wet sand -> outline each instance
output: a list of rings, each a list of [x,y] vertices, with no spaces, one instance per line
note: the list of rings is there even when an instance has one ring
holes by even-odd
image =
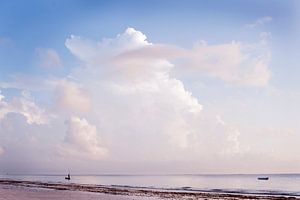
[[[56,183],[48,183],[28,181],[4,180],[0,180],[0,200],[24,200],[35,199],[56,200],[60,199],[69,200],[92,200],[96,199],[111,200],[130,200],[128,199],[139,200],[143,199],[147,200],[168,199],[187,199],[191,200],[196,199],[200,200],[209,199],[223,199],[227,200],[250,199],[264,199],[268,200],[291,199],[299,199],[296,197],[292,197],[264,195],[233,194],[231,194],[212,192],[187,192],[163,190],[119,187],[115,186],[91,185]]]
[[[59,190],[48,189],[36,188],[31,188],[20,186],[7,186],[0,185],[0,200],[97,200],[101,199],[106,200],[140,200],[145,198],[141,197],[128,196],[120,195],[106,194],[102,193],[84,192],[79,191]],[[146,198],[144,199],[150,200],[156,200],[156,198]]]

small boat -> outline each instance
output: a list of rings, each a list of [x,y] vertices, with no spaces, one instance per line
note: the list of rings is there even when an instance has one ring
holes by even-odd
[[[269,177],[259,177],[256,179],[261,180],[269,180]]]
[[[66,180],[70,180],[71,178],[69,173],[65,178]]]

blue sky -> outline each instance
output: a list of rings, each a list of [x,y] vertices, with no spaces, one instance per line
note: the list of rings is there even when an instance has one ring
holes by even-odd
[[[0,36],[10,40],[9,48],[1,47],[1,70],[11,72],[42,73],[32,65],[35,49],[40,47],[57,49],[64,61],[71,57],[64,45],[64,41],[69,35],[74,34],[96,39],[116,34],[128,27],[133,27],[144,32],[150,38],[152,42],[176,44],[182,46],[190,46],[197,40],[205,40],[211,44],[235,40],[242,41],[256,41],[260,31],[272,32],[272,47],[277,59],[277,54],[280,59],[274,61],[274,68],[280,64],[295,65],[295,61],[291,57],[296,58],[296,49],[299,43],[297,36],[299,32],[297,11],[298,3],[294,1],[228,1],[224,2],[214,1],[127,1],[28,1],[8,1],[2,2],[0,22]],[[263,16],[272,16],[275,22],[266,25],[255,30],[244,29],[243,26]],[[275,69],[280,73],[286,73],[279,69]],[[296,67],[289,67],[297,72]],[[2,73],[1,77],[6,78]],[[285,52],[290,52],[287,56]]]
[[[2,1],[0,8],[0,134],[0,162],[6,171],[18,158],[23,150],[28,152],[28,159],[33,161],[40,171],[60,170],[62,166],[55,168],[44,167],[49,160],[39,159],[40,155],[34,151],[33,146],[55,161],[60,161],[69,155],[78,166],[78,171],[94,171],[78,161],[82,159],[97,164],[101,161],[107,163],[102,170],[121,171],[112,162],[121,162],[127,171],[141,170],[147,162],[159,163],[186,162],[199,163],[200,159],[206,164],[199,168],[183,169],[183,172],[231,172],[236,169],[242,172],[284,172],[295,171],[300,164],[300,160],[296,158],[300,127],[297,122],[300,96],[299,79],[299,5],[299,1],[255,0],[204,1],[198,0],[176,1],[172,0],[122,1],[82,1],[78,0],[52,1]],[[274,167],[264,164],[242,168],[241,164],[260,160],[257,155],[269,161]],[[288,163],[297,163],[289,168],[276,162],[280,155]],[[212,167],[215,163],[208,157],[214,157],[229,168]],[[141,162],[141,168],[131,169],[132,162]],[[145,149],[139,153],[140,145],[144,145]],[[157,144],[158,151],[151,149]],[[28,171],[19,167],[17,171]],[[97,141],[96,143],[87,138],[93,138]]]

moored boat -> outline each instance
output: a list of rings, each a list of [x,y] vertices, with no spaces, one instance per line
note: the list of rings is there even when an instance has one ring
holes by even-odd
[[[66,180],[70,180],[71,178],[69,173],[65,178]]]
[[[256,179],[261,180],[269,180],[269,177],[259,177]]]

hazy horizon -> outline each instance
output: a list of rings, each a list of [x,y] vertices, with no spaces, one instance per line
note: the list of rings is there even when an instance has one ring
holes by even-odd
[[[207,174],[300,173],[300,124],[298,119],[300,108],[299,25],[299,1],[289,0],[244,1],[230,0],[225,2],[193,0],[181,1],[166,0],[128,1],[90,1],[72,0],[22,1],[14,0],[1,3],[0,10],[0,173],[63,173],[70,169],[74,173],[97,174],[135,174]]]

